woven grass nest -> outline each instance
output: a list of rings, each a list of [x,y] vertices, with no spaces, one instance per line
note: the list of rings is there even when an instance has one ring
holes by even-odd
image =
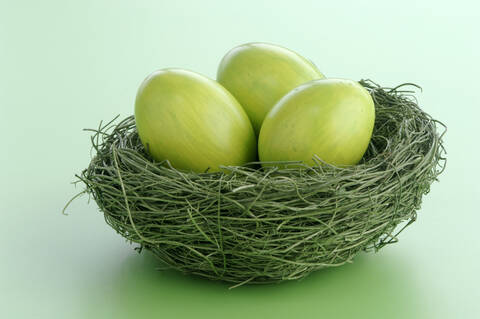
[[[316,168],[297,164],[279,169],[274,167],[262,168],[258,162],[239,167],[225,167],[226,172],[204,173],[200,174],[176,170],[167,162],[154,162],[147,154],[138,137],[133,116],[128,117],[115,125],[113,121],[96,129],[91,138],[95,153],[89,166],[77,178],[86,185],[85,191],[94,198],[109,225],[129,241],[140,244],[137,248],[150,250],[167,265],[180,271],[240,285],[246,283],[265,283],[302,278],[317,269],[341,265],[351,261],[361,251],[376,250],[396,241],[399,233],[414,221],[424,195],[428,193],[431,184],[443,170],[446,162],[442,138],[446,127],[418,107],[411,84],[404,84],[394,88],[383,88],[369,80],[361,80],[361,84],[369,91],[375,103],[376,119],[372,139],[362,161],[357,165],[341,169],[324,163],[318,158]]]

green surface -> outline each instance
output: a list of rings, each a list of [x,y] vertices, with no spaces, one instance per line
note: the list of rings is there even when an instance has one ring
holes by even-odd
[[[478,318],[480,245],[478,236],[480,187],[477,161],[480,155],[478,144],[479,97],[478,93],[480,8],[475,2],[404,1],[387,4],[383,1],[361,2],[333,1],[323,5],[318,1],[244,1],[236,3],[212,1],[2,1],[0,5],[0,131],[2,151],[0,177],[2,222],[0,236],[0,318],[368,318]],[[447,169],[426,197],[416,223],[402,234],[399,242],[376,254],[362,255],[354,264],[315,273],[302,281],[268,286],[248,286],[228,291],[227,285],[155,270],[157,263],[149,254],[138,255],[131,246],[106,225],[94,202],[83,197],[73,203],[64,217],[60,212],[65,202],[81,188],[69,184],[89,160],[89,135],[81,128],[97,126],[99,121],[132,114],[136,91],[142,80],[153,70],[168,67],[184,67],[214,78],[218,64],[225,53],[236,45],[252,41],[265,41],[280,44],[312,59],[327,76],[358,79],[370,78],[385,85],[413,82],[420,84],[424,90],[417,98],[425,110],[448,125],[446,144],[448,151]]]

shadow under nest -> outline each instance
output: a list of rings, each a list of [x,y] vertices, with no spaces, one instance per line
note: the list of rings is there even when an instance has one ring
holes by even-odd
[[[117,124],[113,121],[96,129],[91,137],[94,153],[89,167],[76,177],[86,185],[86,192],[92,196],[105,216],[106,222],[126,239],[151,251],[167,265],[183,272],[239,284],[250,283],[265,283],[302,278],[315,270],[325,267],[338,266],[350,261],[362,250],[377,250],[397,240],[397,235],[407,226],[414,222],[424,194],[428,194],[431,184],[445,168],[445,152],[442,142],[445,126],[420,109],[411,89],[414,84],[406,84],[393,88],[383,88],[369,80],[361,80],[361,84],[369,91],[375,103],[376,117],[372,139],[362,161],[357,165],[345,168],[334,167],[319,161],[316,167],[299,166],[299,162],[290,168],[262,168],[257,162],[240,167],[226,167],[227,173],[194,173],[175,170],[166,162],[154,162],[146,153],[138,137],[133,116],[128,117]]]

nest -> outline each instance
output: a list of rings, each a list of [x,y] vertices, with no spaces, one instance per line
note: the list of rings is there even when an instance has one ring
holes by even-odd
[[[113,121],[96,129],[91,138],[95,154],[89,166],[78,177],[86,186],[85,192],[93,196],[109,225],[125,238],[152,252],[166,264],[180,271],[237,284],[274,282],[301,278],[317,269],[341,265],[351,261],[361,251],[376,250],[396,241],[399,233],[416,220],[416,212],[420,207],[423,195],[428,193],[431,184],[443,170],[446,162],[442,140],[445,126],[420,109],[413,94],[411,84],[404,84],[394,88],[383,88],[369,80],[361,80],[361,84],[369,91],[375,103],[376,118],[372,139],[362,161],[357,165],[345,168],[331,166],[316,158],[318,165],[312,168],[291,161],[281,168],[272,167],[262,168],[258,162],[239,167],[224,167],[224,172],[195,173],[176,170],[167,161],[155,162],[147,154],[138,137],[133,116],[128,117],[115,125]]]

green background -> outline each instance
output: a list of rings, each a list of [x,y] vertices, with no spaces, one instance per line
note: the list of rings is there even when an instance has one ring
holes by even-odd
[[[479,53],[480,7],[473,1],[363,1],[250,1],[0,1],[0,151],[0,213],[0,318],[135,318],[208,318],[479,318],[480,252],[478,231],[480,187],[478,130],[479,104]],[[157,271],[157,261],[149,254],[138,255],[129,244],[107,226],[93,201],[84,196],[73,202],[66,217],[60,213],[66,201],[83,188],[71,184],[74,175],[87,166],[90,156],[89,134],[81,129],[97,127],[99,121],[132,114],[136,89],[147,74],[162,67],[184,67],[214,78],[219,60],[232,46],[251,41],[266,41],[286,46],[313,60],[328,77],[369,78],[387,86],[413,81],[424,87],[418,97],[423,109],[449,126],[445,141],[448,153],[447,169],[425,198],[418,220],[400,236],[400,242],[374,254],[363,254],[352,264],[315,273],[301,281],[265,286],[244,286],[230,291],[225,284],[185,276],[172,271]]]

